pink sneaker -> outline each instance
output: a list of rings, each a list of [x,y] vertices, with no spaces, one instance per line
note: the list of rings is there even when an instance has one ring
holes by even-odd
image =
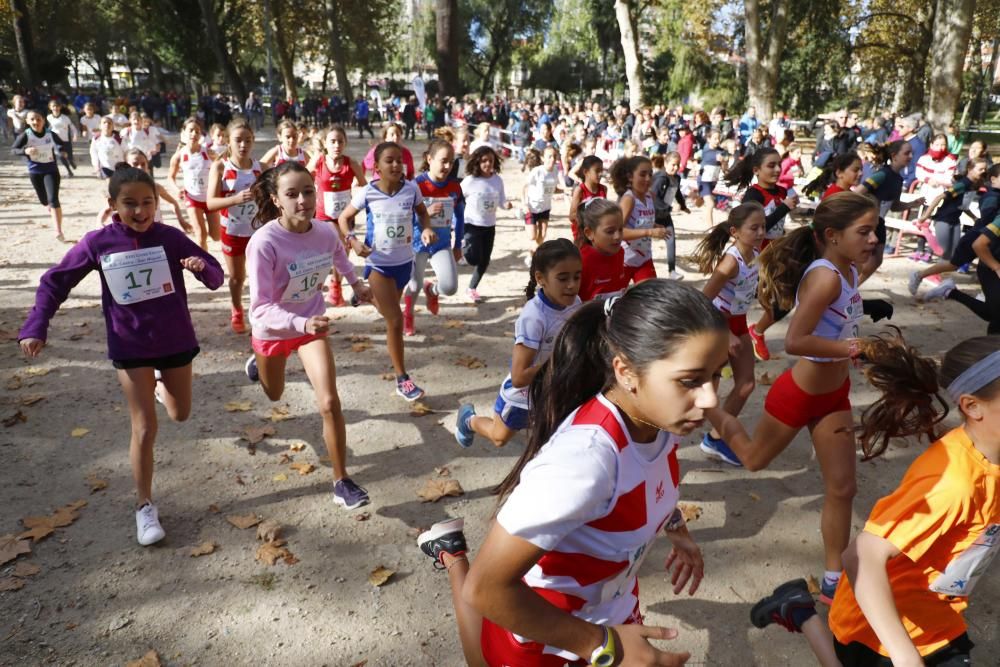
[[[433,315],[437,315],[439,311],[439,296],[434,290],[434,283],[428,280],[424,284],[424,292],[428,311]]]
[[[480,303],[482,299],[478,291],[474,288],[468,288],[466,294],[468,299],[473,303]]]

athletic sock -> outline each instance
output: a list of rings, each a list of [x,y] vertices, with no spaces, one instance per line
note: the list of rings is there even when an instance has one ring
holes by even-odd
[[[824,571],[824,583],[830,586],[834,586],[834,587],[838,584],[841,577],[841,571]]]

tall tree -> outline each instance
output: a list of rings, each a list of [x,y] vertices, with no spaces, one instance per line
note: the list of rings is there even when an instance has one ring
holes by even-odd
[[[247,89],[230,55],[220,30],[218,18],[213,0],[198,0],[207,39],[225,79],[231,90],[241,104],[247,97]]]
[[[787,36],[790,0],[771,0],[765,8],[771,9],[768,16],[763,16],[761,0],[744,0],[747,80],[749,103],[755,107],[759,118],[770,119],[774,103],[781,56]]]
[[[329,34],[329,41],[330,55],[337,80],[338,88],[342,98],[349,100],[353,98],[351,83],[348,74],[348,65],[340,26],[343,25],[340,18],[340,0],[325,0],[325,4]]]
[[[458,8],[457,0],[436,0],[435,7],[436,49],[436,59],[440,91],[443,95],[458,95],[461,91],[459,71]]]
[[[18,58],[21,67],[23,82],[28,87],[33,87],[37,82],[37,76],[32,35],[31,20],[26,0],[10,0],[10,5],[13,15],[13,29],[17,48]]]
[[[285,32],[287,21],[285,21],[285,9],[282,0],[264,0],[265,18],[270,24],[284,85],[286,99],[294,99],[298,97],[297,85],[294,72],[294,61],[295,55],[290,45],[295,43],[294,36],[290,44]]]
[[[958,105],[962,90],[963,71],[972,29],[975,4],[975,0],[937,0],[935,29],[931,53],[929,99],[927,110],[927,120],[935,129],[942,130],[953,121],[955,110]]]
[[[463,7],[467,13],[463,18],[465,24],[471,26],[465,43],[467,51],[463,53],[462,64],[476,79],[481,96],[486,97],[493,93],[499,73],[509,70],[515,51],[524,47],[535,48],[541,44],[553,8],[551,0],[467,0]]]
[[[632,110],[636,110],[642,106],[644,95],[644,80],[641,56],[639,48],[637,24],[637,10],[634,6],[634,0],[615,0],[614,8],[621,38],[621,42],[625,64],[625,72],[628,83],[629,103]]]

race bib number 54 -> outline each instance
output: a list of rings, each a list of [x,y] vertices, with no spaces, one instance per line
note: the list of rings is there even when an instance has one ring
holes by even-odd
[[[128,305],[162,297],[174,293],[174,285],[167,257],[162,246],[109,254],[101,257],[101,269],[114,301],[121,305]]]

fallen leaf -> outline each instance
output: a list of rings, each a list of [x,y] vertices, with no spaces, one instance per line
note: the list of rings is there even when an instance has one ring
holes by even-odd
[[[431,336],[431,340],[435,342],[443,342],[447,339],[444,335],[438,334],[434,334]]]
[[[394,373],[388,372],[386,373],[382,373],[379,377],[383,380],[395,380],[396,377]]]
[[[806,579],[808,589],[811,595],[821,595],[821,588],[818,581],[816,577],[810,574]]]
[[[370,520],[371,514],[368,512],[362,512],[354,515],[354,520],[358,522],[362,522]]]
[[[231,401],[224,404],[224,409],[228,412],[246,412],[252,410],[252,405],[251,401]]]
[[[731,366],[726,366],[721,370],[721,375],[723,379],[729,379],[733,377],[733,372]]]
[[[257,528],[257,539],[266,542],[272,542],[278,540],[281,536],[282,526],[276,521],[269,519],[259,524]]]
[[[696,504],[683,502],[678,502],[677,506],[681,511],[686,523],[690,523],[699,519],[702,513],[702,508]]]
[[[757,384],[761,386],[768,386],[773,384],[775,378],[766,372],[757,377]]]
[[[74,630],[77,626],[78,628],[78,624],[70,622],[65,624],[64,628],[67,630]]]
[[[272,481],[278,482],[282,482],[287,481],[288,477],[285,473],[278,473],[272,477]]]
[[[310,463],[304,462],[297,463],[291,463],[290,468],[297,471],[300,476],[308,475],[316,469],[314,465]]]
[[[417,492],[417,496],[424,502],[435,502],[441,498],[447,496],[460,496],[465,493],[458,481],[453,479],[441,480],[430,479],[425,482],[423,487]]]
[[[19,336],[17,331],[12,331],[4,329],[0,329],[0,341],[13,342],[17,342]]]
[[[410,416],[417,417],[424,416],[434,412],[434,410],[424,403],[420,401],[416,401],[410,404]]]
[[[157,652],[151,649],[143,656],[140,659],[128,662],[125,667],[163,667]]]
[[[199,545],[192,547],[189,551],[189,557],[196,557],[211,554],[216,550],[217,544],[212,541],[205,541]]]
[[[286,541],[282,539],[275,539],[267,542],[261,545],[257,550],[255,557],[257,560],[273,566],[279,559],[290,565],[300,562],[286,547]]]
[[[289,408],[285,406],[279,406],[271,409],[270,415],[269,417],[272,422],[279,422],[294,418],[294,416],[289,414]]]
[[[11,577],[0,579],[0,592],[18,590],[26,584],[23,579]]]
[[[462,356],[455,361],[455,365],[463,366],[469,369],[474,369],[487,367],[484,361],[475,357],[469,356]]]
[[[279,464],[284,464],[292,462],[293,458],[290,454],[286,453],[281,453],[279,460]]]
[[[267,437],[275,435],[276,431],[274,426],[270,425],[266,425],[264,426],[259,426],[247,427],[243,432],[242,439],[248,441],[251,445],[255,445]]]
[[[464,322],[460,320],[446,320],[444,327],[451,329],[459,329],[464,327]]]
[[[68,526],[78,519],[78,515],[77,508],[68,506],[59,508],[49,517],[47,517],[55,528]]]
[[[351,348],[353,352],[358,353],[365,351],[371,348],[372,346],[370,342],[358,342],[352,344]]]
[[[235,482],[239,485],[243,486],[246,484],[245,483],[241,476],[237,474],[235,477]]]
[[[51,370],[51,368],[45,367],[28,367],[21,370],[25,375],[32,376],[44,376],[48,374]]]
[[[33,563],[21,561],[17,564],[11,574],[16,577],[24,578],[37,575],[42,570],[39,566]]]
[[[450,477],[451,473],[450,469],[446,466],[439,467],[435,467],[434,472],[440,477]]]
[[[289,450],[293,452],[298,452],[303,451],[306,447],[306,443],[296,442],[298,443],[293,443],[289,445]]]
[[[749,497],[754,501],[760,501],[761,497],[757,493],[753,492],[749,492]]]
[[[15,374],[10,378],[6,384],[6,389],[13,391],[20,389],[24,385],[21,377]]]
[[[79,438],[84,436],[91,431],[90,429],[82,427],[77,427],[72,430],[70,435],[73,437]]]
[[[368,661],[369,660],[365,659],[361,661],[350,666],[351,667],[366,667]]]
[[[0,566],[15,559],[20,555],[27,554],[31,552],[30,542],[18,538],[12,534],[0,536]]]
[[[208,511],[214,514],[217,514],[221,512],[220,508],[216,505],[212,504],[208,506]]]
[[[56,527],[55,523],[52,517],[46,516],[42,517],[30,516],[22,519],[21,522],[28,530],[18,535],[18,539],[31,539],[34,543],[52,534]]]
[[[251,513],[246,515],[227,515],[226,520],[232,525],[240,529],[247,529],[257,525],[261,522],[261,518],[256,515]]]
[[[19,423],[25,422],[27,421],[27,417],[20,409],[15,412],[2,418],[2,422],[5,427],[11,427]]]
[[[93,474],[91,474],[86,477],[86,482],[90,487],[90,491],[92,494],[106,489],[108,485],[107,481],[99,478]]]
[[[45,399],[47,396],[40,394],[33,394],[29,395],[26,395],[21,398],[20,403],[23,406],[30,406],[35,404]]]
[[[81,499],[80,500],[74,501],[64,506],[64,508],[68,510],[77,511],[88,505],[88,501]]]
[[[370,337],[358,334],[354,334],[349,337],[350,342],[354,343],[361,342],[366,342],[370,341]]]
[[[371,572],[369,573],[368,578],[369,583],[376,587],[382,587],[395,573],[395,571],[380,565]]]

